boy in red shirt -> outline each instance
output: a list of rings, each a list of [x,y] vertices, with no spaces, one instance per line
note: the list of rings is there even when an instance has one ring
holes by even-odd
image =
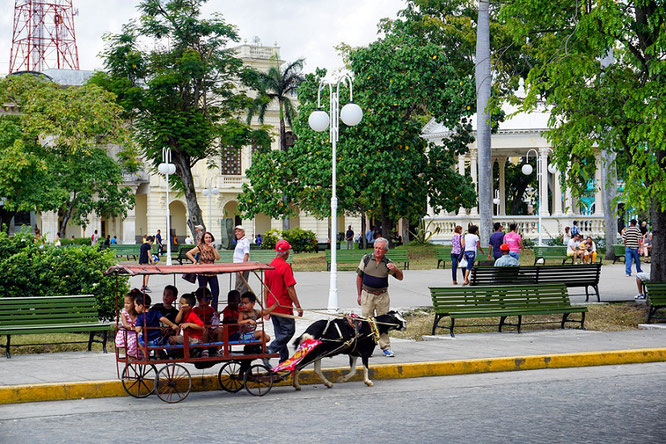
[[[195,344],[201,342],[201,339],[204,333],[204,324],[201,320],[192,310],[196,303],[196,299],[193,293],[183,294],[180,300],[180,309],[176,318],[175,323],[178,324],[179,328],[188,334],[190,344]],[[184,335],[177,335],[169,338],[169,342],[172,344],[184,344]]]
[[[222,313],[223,321],[222,319],[223,324],[231,324],[228,328],[229,341],[238,341],[240,337],[238,322],[239,312],[240,292],[237,290],[231,290],[228,294],[228,304],[224,309]]]

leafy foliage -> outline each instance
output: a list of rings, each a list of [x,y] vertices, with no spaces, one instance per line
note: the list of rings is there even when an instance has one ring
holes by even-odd
[[[201,17],[201,8],[206,0],[143,0],[138,7],[141,14],[140,20],[125,25],[121,34],[107,36],[109,43],[104,53],[106,71],[95,76],[92,81],[115,93],[127,116],[132,119],[135,138],[153,168],[162,162],[162,148],[171,148],[172,161],[176,166],[176,179],[172,186],[184,193],[190,217],[189,224],[193,234],[195,224],[205,225],[197,199],[192,169],[201,160],[218,158],[222,148],[240,148],[247,145],[268,146],[271,140],[264,129],[255,130],[238,118],[250,104],[249,98],[239,89],[239,81],[247,80],[249,69],[243,68],[242,62],[227,45],[238,40],[237,30],[217,13],[205,18]],[[144,41],[151,43],[142,47]]]
[[[265,235],[262,239],[262,249],[274,250],[276,244],[280,239],[280,230],[276,229],[271,229],[265,233]]]
[[[72,216],[77,223],[85,224],[92,211],[104,216],[122,216],[133,204],[130,188],[121,186],[123,182],[122,171],[135,168],[135,154],[130,145],[126,145],[126,135],[120,115],[121,109],[113,103],[113,96],[99,87],[89,86],[63,88],[43,78],[30,75],[18,75],[0,79],[0,101],[14,104],[18,109],[18,115],[8,114],[0,116],[0,166],[4,174],[0,178],[0,195],[7,197],[1,211],[3,223],[7,224],[16,211],[58,211],[63,218],[62,233]],[[112,143],[121,145],[116,159],[112,159],[101,146]]]
[[[363,121],[355,127],[340,126],[340,137],[337,146],[337,186],[340,212],[354,213],[365,212],[382,219],[384,231],[390,232],[392,221],[404,217],[414,221],[426,213],[426,198],[434,209],[452,210],[474,204],[475,196],[470,180],[457,174],[451,167],[457,154],[465,152],[470,139],[468,117],[474,106],[474,88],[469,79],[460,79],[440,47],[406,35],[391,34],[367,47],[354,49],[349,54],[350,66],[355,75],[354,100],[364,111]],[[308,128],[308,117],[316,107],[319,82],[327,73],[318,69],[315,74],[308,74],[299,89],[299,116],[293,123],[298,139],[288,153],[254,153],[252,167],[246,172],[252,186],[244,186],[239,207],[248,218],[262,211],[272,217],[283,217],[298,208],[318,217],[329,217],[331,156],[331,144],[327,133],[317,133]],[[431,116],[454,130],[443,146],[430,145],[420,136],[422,127]],[[329,98],[322,90],[322,107],[327,108]],[[346,90],[342,87],[341,98],[345,98]]]
[[[115,279],[103,276],[104,271],[117,262],[111,250],[100,250],[96,247],[87,246],[57,247],[37,240],[28,232],[23,231],[11,237],[0,231],[0,273],[3,277],[2,297],[43,296],[87,294],[95,294],[100,319],[111,319],[115,313]],[[128,290],[127,278],[118,278],[118,291],[121,296]]]
[[[283,239],[289,242],[295,253],[306,252],[315,252],[317,249],[317,241],[315,233],[311,231],[297,228],[287,230],[283,230],[281,234]]]
[[[566,181],[576,196],[585,191],[588,180],[593,179],[596,168],[594,157],[601,148],[614,155],[620,175],[624,175],[624,189],[621,198],[638,210],[651,210],[655,234],[661,230],[661,241],[654,242],[653,253],[657,258],[651,272],[653,280],[666,281],[666,241],[663,234],[666,226],[666,140],[663,136],[666,130],[666,110],[663,98],[666,94],[666,35],[663,30],[666,19],[666,3],[662,0],[643,0],[632,2],[619,2],[612,0],[600,0],[596,2],[555,2],[544,0],[517,0],[503,5],[502,16],[511,31],[517,45],[535,60],[527,81],[528,94],[523,107],[533,109],[543,100],[551,111],[550,130],[547,136],[553,147],[555,160],[559,168],[567,171]]]

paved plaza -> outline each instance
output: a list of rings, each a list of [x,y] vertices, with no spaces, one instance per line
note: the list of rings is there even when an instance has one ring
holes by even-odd
[[[432,305],[428,287],[451,287],[451,270],[431,269],[429,270],[405,270],[403,282],[390,278],[391,307],[403,309]],[[602,302],[632,301],[637,292],[635,277],[626,277],[624,263],[602,265],[599,288]],[[296,272],[295,277],[297,282],[296,289],[302,306],[307,309],[327,309],[329,278],[329,272]],[[353,309],[360,313],[360,308],[356,303],[356,273],[352,271],[339,271],[337,280],[339,305],[342,310],[348,311]],[[158,302],[164,287],[169,284],[177,285],[181,293],[195,290],[197,286],[182,279],[180,275],[174,276],[151,276],[149,286],[152,290],[153,302]],[[221,291],[220,300],[225,302],[227,293],[234,283],[228,276],[219,276]],[[572,303],[585,303],[585,288],[570,288],[569,293]],[[130,283],[132,287],[141,288],[141,276],[131,278]],[[251,275],[250,284],[253,289],[259,288],[259,280]],[[643,271],[649,272],[649,265],[643,265]],[[596,301],[596,297],[591,297],[590,301]]]

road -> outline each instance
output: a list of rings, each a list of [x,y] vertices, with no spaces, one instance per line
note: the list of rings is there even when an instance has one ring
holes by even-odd
[[[633,443],[664,442],[666,438],[663,422],[666,415],[666,401],[663,396],[666,383],[666,363],[562,369],[380,381],[371,389],[358,382],[336,385],[332,390],[319,386],[304,386],[302,392],[295,392],[290,388],[275,388],[267,397],[255,398],[243,392],[233,395],[216,392],[194,393],[180,404],[166,405],[154,397],[142,400],[116,398],[0,406],[0,441],[41,443],[118,442],[277,442],[419,442],[614,442]]]

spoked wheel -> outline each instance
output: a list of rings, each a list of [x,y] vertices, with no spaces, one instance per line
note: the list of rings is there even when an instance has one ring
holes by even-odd
[[[189,371],[183,365],[177,364],[167,364],[158,372],[157,387],[157,396],[163,401],[169,403],[176,403],[181,401],[187,397],[192,387],[192,380]]]
[[[157,374],[157,371],[154,365],[147,365],[130,363],[126,365],[122,373],[122,385],[127,394],[136,398],[144,398],[152,394],[155,390]]]
[[[221,388],[226,391],[231,393],[235,393],[239,391],[243,388],[244,381],[243,376],[241,373],[241,363],[236,361],[229,361],[222,366],[218,374],[218,381]]]
[[[253,365],[245,372],[243,382],[248,393],[255,396],[263,396],[270,392],[273,385],[273,379],[274,375],[265,365],[260,364]]]

